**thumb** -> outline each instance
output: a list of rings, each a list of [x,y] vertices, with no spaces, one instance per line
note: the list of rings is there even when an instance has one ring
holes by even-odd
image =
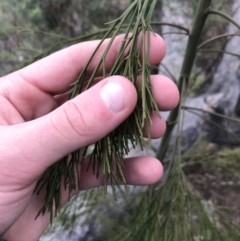
[[[105,79],[98,83],[88,90],[71,100],[67,102],[49,114],[36,120],[16,126],[14,133],[15,138],[11,139],[11,145],[16,146],[19,152],[17,156],[24,156],[25,160],[30,160],[38,166],[38,172],[43,171],[48,167],[69,153],[75,150],[93,143],[101,139],[113,130],[130,115],[136,105],[137,97],[136,89],[128,79],[120,76],[113,76]]]

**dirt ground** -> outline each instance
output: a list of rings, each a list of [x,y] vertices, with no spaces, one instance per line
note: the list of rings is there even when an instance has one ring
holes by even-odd
[[[236,221],[240,224],[240,178],[235,177],[231,176],[223,176],[217,168],[202,165],[198,165],[194,172],[188,175],[190,181],[193,185],[200,193],[206,200],[211,201],[219,209],[225,213],[230,216]]]

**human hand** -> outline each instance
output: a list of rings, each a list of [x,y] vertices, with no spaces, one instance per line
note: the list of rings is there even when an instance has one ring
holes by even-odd
[[[114,129],[130,115],[136,105],[137,97],[136,89],[129,80],[120,76],[114,76],[101,80],[92,87],[69,102],[65,93],[70,89],[70,84],[76,79],[100,41],[91,41],[72,46],[56,53],[14,73],[8,75],[0,79],[0,205],[0,234],[4,234],[4,238],[10,241],[25,241],[37,240],[48,226],[50,219],[49,215],[40,216],[35,220],[36,215],[44,203],[45,194],[43,190],[39,195],[32,194],[37,182],[46,169],[63,157],[75,150],[84,147],[101,139]],[[159,180],[162,174],[162,166],[157,159],[150,157],[137,157],[126,159],[124,173],[127,183],[134,185],[146,185],[154,183]],[[162,75],[156,75],[151,77],[154,94],[160,110],[169,110],[175,107],[179,100],[179,93],[172,81]],[[151,40],[150,61],[152,65],[159,63],[165,55],[165,44],[161,37],[151,34]],[[81,165],[81,191],[103,185],[103,179],[97,179],[91,172],[86,172],[87,161]],[[152,138],[159,138],[164,134],[166,124],[164,120],[156,115],[152,117],[153,124],[150,129]],[[119,36],[114,42],[106,58],[106,65],[109,70],[120,47],[123,36]],[[89,73],[93,70],[110,40],[106,40],[96,54],[89,67]],[[62,206],[68,201],[68,192],[63,188]]]

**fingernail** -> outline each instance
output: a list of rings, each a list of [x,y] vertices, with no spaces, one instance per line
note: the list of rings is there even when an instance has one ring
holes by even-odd
[[[110,110],[114,112],[119,112],[126,108],[125,107],[126,96],[125,92],[123,88],[119,83],[115,82],[108,82],[102,87],[101,92],[101,96],[103,100]]]

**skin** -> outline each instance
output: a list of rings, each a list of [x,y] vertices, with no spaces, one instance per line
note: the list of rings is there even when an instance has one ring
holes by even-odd
[[[99,81],[91,88],[70,101],[67,101],[66,94],[71,83],[76,79],[97,45],[99,41],[91,41],[72,46],[51,55],[25,68],[1,78],[0,83],[0,205],[0,233],[6,239],[10,241],[38,240],[49,224],[49,213],[35,220],[36,214],[44,202],[44,190],[38,195],[32,195],[36,183],[46,169],[61,158],[75,150],[97,141],[113,130],[130,115],[136,105],[137,97],[136,89],[129,80],[121,76],[114,76]],[[148,185],[157,182],[161,177],[163,170],[161,163],[153,157],[136,157],[125,160],[124,174],[128,184],[137,185]],[[178,104],[179,96],[177,88],[172,81],[162,75],[153,75],[151,79],[155,98],[158,104],[159,110],[171,110]],[[159,63],[165,55],[166,48],[163,40],[159,35],[151,34],[151,40],[150,61],[152,65]],[[86,172],[87,159],[79,169],[81,176],[81,184],[80,189],[84,190],[100,186],[103,182],[101,178],[97,179],[90,172]],[[165,120],[155,115],[152,118],[151,134],[152,138],[158,138],[162,136],[166,127]],[[107,68],[110,69],[124,36],[119,36],[115,40],[107,56],[106,63]],[[88,70],[90,74],[110,40],[106,40],[96,54]],[[67,191],[63,190],[62,206],[67,202]]]

